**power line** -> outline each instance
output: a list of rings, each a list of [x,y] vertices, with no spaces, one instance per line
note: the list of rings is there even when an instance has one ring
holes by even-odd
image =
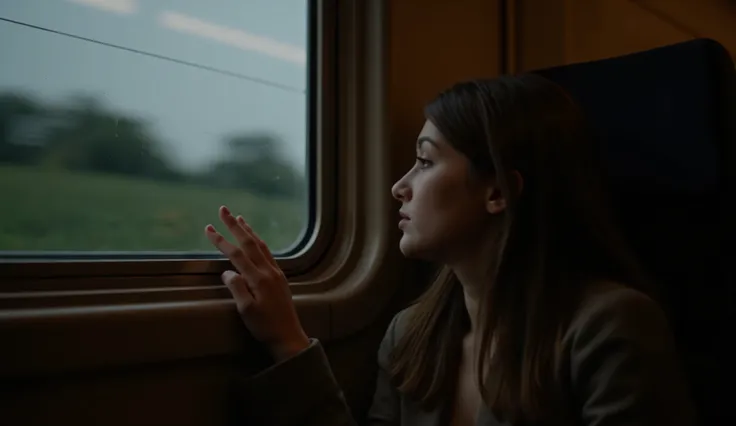
[[[300,88],[270,81],[256,77],[191,62],[161,55],[97,40],[68,33],[2,17],[0,17],[1,21],[64,36],[71,38],[121,50],[159,59],[208,71],[231,77],[256,83],[291,92],[300,93],[305,93],[305,90]]]

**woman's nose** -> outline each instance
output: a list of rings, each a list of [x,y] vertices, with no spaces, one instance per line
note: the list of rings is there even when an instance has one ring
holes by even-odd
[[[393,185],[391,191],[393,197],[399,201],[404,202],[408,201],[410,198],[410,189],[406,183],[404,178],[402,178]]]

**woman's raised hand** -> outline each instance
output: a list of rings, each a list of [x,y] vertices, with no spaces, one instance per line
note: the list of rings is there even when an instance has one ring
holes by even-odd
[[[219,208],[219,218],[236,240],[235,244],[230,243],[210,224],[205,229],[206,236],[233,264],[237,271],[227,271],[222,274],[222,280],[234,297],[240,316],[253,336],[267,346],[276,360],[281,361],[294,355],[309,345],[308,337],[302,328],[294,307],[287,279],[271,254],[266,244],[254,233],[241,216],[234,217],[226,206]]]

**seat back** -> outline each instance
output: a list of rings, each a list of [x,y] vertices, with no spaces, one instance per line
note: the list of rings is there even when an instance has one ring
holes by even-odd
[[[708,425],[713,420],[721,424],[734,417],[730,399],[733,374],[734,307],[735,276],[730,263],[735,260],[736,202],[736,68],[727,50],[714,40],[700,39],[614,58],[534,71],[562,85],[582,107],[596,134],[615,211],[623,232],[649,274],[653,277],[670,320],[701,419]]]

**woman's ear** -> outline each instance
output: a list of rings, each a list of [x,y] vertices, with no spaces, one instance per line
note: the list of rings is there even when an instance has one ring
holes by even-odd
[[[488,213],[493,214],[497,214],[502,212],[506,207],[506,201],[501,190],[499,186],[494,183],[489,186],[487,191],[486,200],[486,209]]]
[[[517,170],[513,170],[510,175],[511,178],[509,184],[513,193],[516,198],[520,197],[523,191],[524,185],[524,180],[521,174]]]
[[[486,210],[491,214],[498,214],[505,210],[507,206],[507,201],[502,192],[500,187],[495,180],[487,187],[486,202]],[[522,193],[524,184],[522,176],[518,171],[514,170],[510,175],[510,178],[508,183],[513,197],[518,198]]]

